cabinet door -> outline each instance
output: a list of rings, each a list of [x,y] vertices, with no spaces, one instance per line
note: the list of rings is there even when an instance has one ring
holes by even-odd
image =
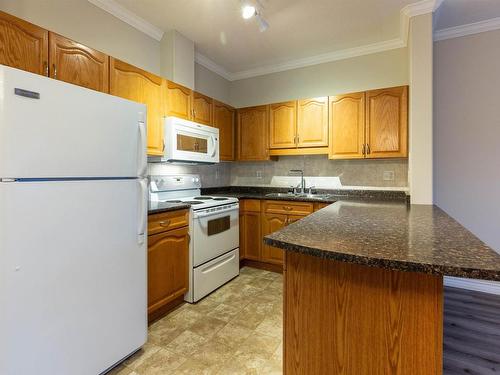
[[[408,86],[398,87],[368,91],[366,94],[366,158],[396,158],[408,156]]]
[[[270,105],[269,128],[269,138],[270,136],[269,148],[273,149],[288,148],[295,148],[296,144],[297,110],[297,101],[291,101],[287,102],[272,104]]]
[[[107,55],[103,53],[54,33],[49,32],[49,51],[50,77],[63,81],[106,93],[109,92],[108,80],[109,74],[109,59]]]
[[[243,212],[243,226],[240,221],[240,231],[242,232],[240,235],[240,240],[243,239],[243,242],[240,242],[240,252],[243,246],[244,252],[243,250],[245,259],[256,260],[258,261],[261,260],[261,244],[262,240],[261,227],[261,216],[260,212]]]
[[[235,110],[231,107],[219,102],[214,101],[214,126],[219,129],[219,149],[220,159],[224,161],[232,161],[235,159],[234,150],[234,141],[235,139],[234,130]]]
[[[142,103],[147,105],[147,123],[148,155],[163,155],[163,118],[165,113],[164,108],[164,99],[165,84],[163,79],[152,74],[113,58],[110,58],[110,93],[117,96]]]
[[[329,159],[353,159],[364,158],[365,142],[365,93],[356,93],[334,96],[329,98],[330,114],[330,130]]]
[[[188,227],[183,228],[149,236],[148,239],[148,313],[151,313],[186,293],[188,286],[188,274],[189,244]]]
[[[0,11],[0,64],[12,67],[30,72],[48,76],[48,31],[42,28]]]
[[[196,122],[210,126],[213,126],[213,99],[209,97],[199,93],[193,91],[193,103],[192,120]]]
[[[286,226],[288,222],[288,216],[282,214],[262,213],[262,237],[272,233]],[[283,250],[281,249],[266,245],[262,245],[262,261],[277,264],[283,264]]]
[[[307,147],[324,147],[328,146],[328,97],[319,97],[317,98],[307,99],[298,101],[297,130],[297,139],[298,147],[302,148]]]
[[[260,106],[256,107],[245,108],[238,110],[237,135],[238,160],[245,161],[269,160],[268,122],[269,108],[268,106]]]
[[[192,91],[188,88],[170,81],[167,81],[167,108],[168,116],[173,116],[184,119],[188,120],[192,120]]]

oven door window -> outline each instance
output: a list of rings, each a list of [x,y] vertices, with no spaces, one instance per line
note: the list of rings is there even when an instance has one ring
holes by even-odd
[[[208,220],[208,227],[207,232],[208,236],[210,236],[218,234],[230,229],[230,215],[210,220]]]
[[[178,133],[177,136],[177,150],[181,151],[194,152],[198,153],[207,154],[208,152],[208,142],[206,138],[197,137],[193,135],[190,135]]]

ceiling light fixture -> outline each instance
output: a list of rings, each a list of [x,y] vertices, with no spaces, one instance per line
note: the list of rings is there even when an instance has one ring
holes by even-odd
[[[256,15],[255,16],[258,23],[259,31],[262,32],[266,31],[269,27],[269,25],[267,21],[262,17],[260,13],[256,13]]]
[[[243,5],[242,10],[242,17],[245,19],[249,19],[255,15],[256,15],[256,10],[254,6],[250,5],[246,4],[248,5]]]
[[[266,31],[269,27],[269,23],[264,19],[262,14],[263,6],[260,0],[255,0],[253,1],[249,0],[240,0],[242,5],[242,17],[247,20],[255,17],[258,24],[259,29],[260,33]]]

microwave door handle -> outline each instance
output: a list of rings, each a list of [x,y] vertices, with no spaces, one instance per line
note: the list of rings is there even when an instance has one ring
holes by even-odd
[[[211,157],[215,157],[216,153],[216,144],[215,137],[213,136],[211,136],[212,146],[213,151],[212,152]]]

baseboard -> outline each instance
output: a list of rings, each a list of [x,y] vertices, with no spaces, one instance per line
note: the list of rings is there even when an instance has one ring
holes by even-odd
[[[444,277],[444,285],[451,287],[464,289],[481,292],[493,294],[500,295],[500,282],[489,281],[473,279],[468,279],[453,277]]]
[[[247,259],[244,259],[240,260],[240,268],[246,266],[250,267],[264,270],[279,273],[283,273],[283,265],[274,264],[257,261]]]

